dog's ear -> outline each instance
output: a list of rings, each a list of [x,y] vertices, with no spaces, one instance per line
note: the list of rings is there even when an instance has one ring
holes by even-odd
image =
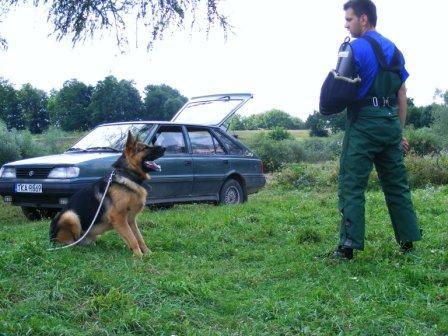
[[[131,132],[129,131],[128,130],[128,135],[125,147],[125,152],[129,154],[134,150],[135,144],[136,142]]]

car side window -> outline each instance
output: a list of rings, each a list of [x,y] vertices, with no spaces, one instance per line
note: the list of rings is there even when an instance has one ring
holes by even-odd
[[[242,148],[233,142],[233,141],[223,134],[217,130],[216,135],[223,145],[224,145],[226,149],[229,154],[238,155],[243,155],[244,151],[243,148]]]
[[[189,128],[188,131],[189,136],[193,154],[210,155],[217,154],[221,154],[225,153],[224,150],[220,144],[212,135],[208,130],[201,129]]]
[[[187,151],[183,134],[181,127],[175,126],[161,126],[158,130],[155,136],[152,141],[154,145],[157,145],[165,147],[165,154],[177,154],[186,153]]]

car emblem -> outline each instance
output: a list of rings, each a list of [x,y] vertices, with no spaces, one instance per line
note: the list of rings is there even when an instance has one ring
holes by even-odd
[[[31,178],[34,174],[34,171],[31,170],[31,172],[30,170],[28,174]]]

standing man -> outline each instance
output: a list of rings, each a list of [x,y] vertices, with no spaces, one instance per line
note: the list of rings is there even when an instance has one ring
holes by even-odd
[[[353,258],[353,249],[364,250],[365,220],[365,189],[374,163],[382,186],[397,242],[405,254],[413,249],[413,242],[422,239],[412,201],[402,154],[409,149],[408,141],[401,136],[406,121],[407,103],[405,81],[409,75],[404,66],[405,62],[403,56],[391,41],[382,36],[375,29],[377,19],[376,8],[371,0],[351,0],[344,4],[346,27],[355,40],[351,42],[355,66],[361,79],[356,101],[347,107],[347,121],[342,153],[340,160],[339,187],[339,209],[342,216],[339,245],[332,255],[334,259],[348,260]]]

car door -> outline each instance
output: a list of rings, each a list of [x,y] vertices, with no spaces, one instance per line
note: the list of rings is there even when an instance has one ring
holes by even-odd
[[[159,125],[157,130],[153,136],[150,142],[155,145],[159,145],[166,148],[165,155],[156,161],[161,167],[161,172],[151,172],[151,178],[147,183],[150,187],[150,191],[148,197],[150,203],[167,200],[179,199],[183,199],[191,197],[193,186],[193,170],[192,157],[188,150],[183,127],[179,125]]]
[[[229,161],[223,148],[207,127],[193,127],[191,126],[187,128],[192,153],[194,181],[193,186],[193,194],[195,197],[210,196],[215,196],[219,191],[223,182],[227,175],[230,168]]]

